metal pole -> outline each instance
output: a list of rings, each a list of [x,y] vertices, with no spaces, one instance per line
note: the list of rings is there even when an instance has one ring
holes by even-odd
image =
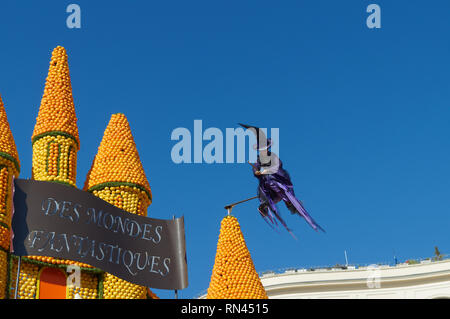
[[[232,212],[233,207],[237,205],[254,199],[258,198],[258,196],[255,196],[250,198],[231,204],[224,207],[227,211],[227,215],[230,216],[231,214],[231,210]]]
[[[224,207],[227,211],[228,209],[228,213],[231,213],[231,209],[235,206],[242,203],[258,198],[258,196],[255,196],[250,198],[231,204]]]
[[[347,253],[345,249],[344,251],[346,263],[346,266],[348,266],[348,262]]]
[[[16,277],[15,294],[14,300],[15,299],[17,299],[18,295],[19,285],[19,281],[21,266],[21,256],[19,256],[18,259],[17,273]]]
[[[178,292],[176,288],[174,291],[175,299],[178,299]],[[173,215],[173,220],[175,220],[175,215]]]

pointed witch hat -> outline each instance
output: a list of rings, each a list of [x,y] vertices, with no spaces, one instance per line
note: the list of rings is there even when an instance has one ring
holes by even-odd
[[[255,135],[257,140],[257,144],[256,144],[252,147],[256,150],[261,151],[269,149],[272,145],[272,140],[271,138],[267,138],[264,132],[261,128],[244,124],[238,123],[241,126],[252,131]]]

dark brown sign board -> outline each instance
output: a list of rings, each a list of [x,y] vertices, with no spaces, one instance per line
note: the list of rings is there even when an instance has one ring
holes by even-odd
[[[12,223],[13,237],[13,254],[17,256],[47,256],[86,263],[135,284],[161,289],[184,289],[188,286],[184,223],[184,217],[168,220],[149,218],[130,213],[118,208],[87,192],[58,183],[19,179],[14,180],[14,210]]]

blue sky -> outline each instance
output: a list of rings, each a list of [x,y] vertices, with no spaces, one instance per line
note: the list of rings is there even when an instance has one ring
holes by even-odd
[[[5,1],[0,2],[0,89],[21,159],[23,179],[31,177],[31,137],[44,87],[51,52],[58,44],[67,48],[81,144],[78,160],[77,185],[82,186],[111,114],[121,112],[128,117],[154,197],[148,216],[159,218],[185,215],[190,286],[179,293],[182,298],[196,297],[208,287],[214,260],[221,219],[225,216],[224,205],[255,195],[257,183],[248,164],[173,164],[170,154],[175,142],[169,138],[176,127],[193,128],[194,120],[201,119],[204,127],[235,128],[238,122],[279,129],[281,158],[294,183],[296,193],[319,224],[327,230],[327,234],[315,233],[299,216],[291,216],[283,204],[279,206],[286,221],[300,240],[296,241],[285,231],[273,232],[258,215],[256,201],[244,204],[232,211],[239,221],[257,271],[275,270],[287,267],[344,264],[344,249],[353,265],[393,261],[394,253],[399,260],[432,256],[436,244],[442,253],[449,252],[450,163],[449,136],[450,67],[449,2],[444,0],[429,1],[282,1],[130,1],[125,5],[123,1]],[[81,8],[82,29],[66,28],[66,6],[76,2]],[[366,6],[376,2],[381,8],[381,29],[369,29],[366,25]],[[155,290],[163,298],[174,297],[171,291]]]

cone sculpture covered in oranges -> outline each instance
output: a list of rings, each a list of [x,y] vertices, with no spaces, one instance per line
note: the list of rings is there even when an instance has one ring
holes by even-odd
[[[37,139],[42,135],[54,132],[69,136],[75,140],[78,148],[80,144],[77,125],[77,119],[75,113],[70,75],[68,61],[68,56],[64,47],[58,46],[52,52],[48,74],[37,120],[32,137],[33,141]]]
[[[77,155],[80,145],[67,54],[63,47],[59,46],[53,50],[43,96],[32,137],[32,179],[60,183],[76,188],[76,169]],[[17,295],[18,299],[36,299],[49,297],[58,299],[135,298],[158,298],[150,289],[132,284],[84,263],[43,256],[22,256]],[[123,114],[114,114],[111,119],[87,177],[84,190],[88,191],[108,202],[128,212],[145,216],[147,209],[151,202],[151,190],[140,160],[127,119]],[[19,176],[20,164],[15,144],[10,130],[3,104],[0,96],[0,298],[10,298],[15,295],[15,283],[13,279],[17,274],[18,258],[9,252],[12,209],[12,190],[13,178]],[[62,289],[53,289],[62,283],[55,284],[56,277],[68,278],[66,271],[69,265],[76,265],[80,267],[80,286],[69,285]]]
[[[14,139],[12,134],[10,128],[3,102],[0,95],[0,299],[6,298],[8,291],[8,254],[10,246],[12,207],[12,185],[13,177],[18,177],[20,169],[20,164]]]
[[[143,168],[128,121],[124,114],[119,113],[113,114],[107,127],[91,168],[89,172],[84,186],[84,190],[92,192],[110,187],[119,186],[127,186],[136,191],[141,191],[143,196],[142,199],[144,201],[140,207],[135,207],[131,213],[135,213],[146,217],[146,209],[150,204],[152,199],[150,186]]]
[[[7,160],[8,165],[12,163],[12,169],[15,177],[18,177],[20,169],[20,163],[16,146],[9,124],[4,105],[0,95],[0,157],[4,158],[0,160],[0,164],[7,163],[3,160]]]
[[[61,183],[76,188],[76,175],[77,153],[80,147],[77,120],[72,94],[72,90],[67,53],[63,47],[59,46],[53,50],[43,95],[32,137],[32,175],[35,180]],[[98,298],[99,270],[87,264],[79,262],[44,256],[28,256],[22,259],[18,296],[21,299],[30,299],[39,298],[39,283],[43,280],[38,275],[46,268],[63,268],[67,265],[76,265],[81,267],[81,287],[67,289],[66,298],[72,299],[77,294],[84,299],[91,299]],[[11,276],[15,276],[17,260],[13,259]],[[11,292],[13,294],[15,288],[13,284]]]
[[[33,178],[37,180],[48,181],[53,181],[70,185],[75,187],[76,179],[76,160],[77,152],[80,148],[80,144],[78,131],[69,70],[67,53],[63,47],[59,46],[53,50],[43,96],[32,137],[33,149]]]
[[[215,260],[209,288],[207,294],[207,299],[267,299],[268,297],[264,288],[256,271],[238,222],[235,216],[228,215],[222,221]]]
[[[83,190],[91,192],[96,196],[115,206],[131,213],[143,216],[147,216],[147,209],[151,202],[151,190],[142,165],[131,131],[127,118],[122,114],[113,114],[107,127],[88,175]],[[148,288],[129,283],[111,274],[105,273],[103,281],[103,298],[108,299],[129,298],[133,299],[158,298]]]

